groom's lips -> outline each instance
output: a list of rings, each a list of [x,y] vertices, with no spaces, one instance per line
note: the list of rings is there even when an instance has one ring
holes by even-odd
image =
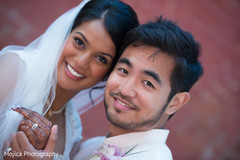
[[[114,97],[114,106],[118,109],[124,111],[136,110],[136,108],[132,105],[123,99],[122,99],[118,97]]]

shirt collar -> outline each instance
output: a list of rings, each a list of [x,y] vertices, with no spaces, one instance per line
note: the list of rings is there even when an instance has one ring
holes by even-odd
[[[140,132],[135,132],[123,134],[118,136],[114,136],[109,138],[106,138],[104,141],[104,143],[114,145],[121,147],[132,145],[141,144],[139,143],[153,142],[162,143],[166,143],[167,138],[169,133],[169,130],[165,129],[152,129],[152,130]]]

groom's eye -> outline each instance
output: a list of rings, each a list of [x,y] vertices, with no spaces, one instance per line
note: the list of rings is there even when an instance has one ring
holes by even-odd
[[[143,83],[148,86],[152,88],[156,88],[154,86],[150,81],[144,80]]]
[[[128,72],[126,69],[122,68],[118,68],[118,71],[123,74],[126,74],[127,76]]]

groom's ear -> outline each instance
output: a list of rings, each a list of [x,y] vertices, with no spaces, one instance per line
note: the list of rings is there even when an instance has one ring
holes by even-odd
[[[187,92],[182,92],[178,93],[173,97],[169,103],[169,104],[165,112],[166,113],[169,115],[173,114],[177,111],[183,106],[190,100],[190,94]]]

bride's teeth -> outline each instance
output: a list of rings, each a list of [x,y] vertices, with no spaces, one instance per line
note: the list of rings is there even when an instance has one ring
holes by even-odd
[[[67,67],[70,73],[79,78],[82,77],[80,78],[85,77],[83,75],[78,73],[68,64],[67,63]]]
[[[132,108],[130,107],[124,103],[120,101],[117,99],[116,99],[118,103],[127,107],[128,108]]]

